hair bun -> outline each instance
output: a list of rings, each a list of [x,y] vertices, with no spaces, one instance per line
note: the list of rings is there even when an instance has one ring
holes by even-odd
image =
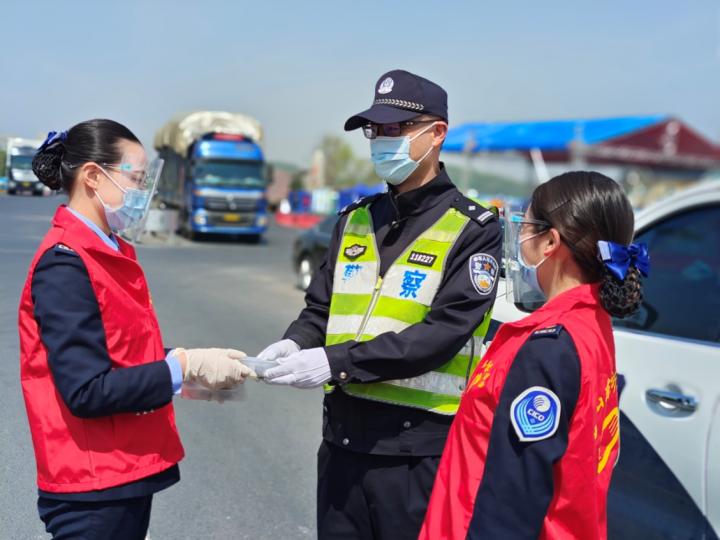
[[[32,170],[41,182],[52,190],[59,190],[62,186],[62,173],[61,169],[62,159],[64,152],[64,145],[58,141],[37,151],[32,162]]]
[[[600,290],[600,295],[601,301],[605,309],[614,317],[623,318],[633,314],[638,310],[643,300],[641,277],[641,273],[636,266],[632,265],[628,270],[624,280],[620,280],[615,276],[606,268],[604,268],[604,274]]]

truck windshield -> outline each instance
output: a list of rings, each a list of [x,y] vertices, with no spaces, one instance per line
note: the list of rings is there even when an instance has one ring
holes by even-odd
[[[257,162],[210,161],[198,162],[194,169],[194,178],[197,185],[211,187],[254,188],[264,188],[266,183],[263,177],[263,169],[262,164]]]
[[[11,156],[11,161],[10,168],[18,170],[32,170],[32,162],[33,156],[17,155]]]

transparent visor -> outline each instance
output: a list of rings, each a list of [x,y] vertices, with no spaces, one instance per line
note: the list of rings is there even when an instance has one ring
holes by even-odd
[[[130,182],[124,182],[125,198],[133,213],[140,217],[133,225],[122,233],[133,242],[137,242],[144,231],[147,217],[157,190],[158,183],[164,163],[164,159],[156,159],[149,162],[136,156],[124,155],[119,164],[103,164],[104,169],[123,175]]]
[[[127,231],[127,233],[132,242],[136,243],[144,232],[149,212],[153,202],[153,199],[156,194],[159,180],[164,164],[164,159],[156,159],[148,163],[142,183],[144,189],[148,194],[145,200],[145,206],[142,213],[142,217],[138,223]]]
[[[545,301],[545,296],[531,285],[530,273],[528,267],[522,264],[521,246],[523,241],[547,231],[551,227],[548,223],[530,218],[518,207],[506,206],[504,210],[504,252],[506,299],[524,311],[531,311],[543,305]]]

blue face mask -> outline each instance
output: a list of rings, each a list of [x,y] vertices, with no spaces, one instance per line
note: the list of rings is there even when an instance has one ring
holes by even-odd
[[[130,228],[137,224],[144,218],[148,205],[148,200],[150,196],[150,191],[131,188],[124,188],[118,184],[113,179],[105,170],[101,168],[106,177],[119,189],[123,192],[123,200],[121,205],[117,208],[112,208],[105,203],[96,191],[98,198],[103,206],[104,211],[108,225],[113,231],[120,232]]]
[[[518,246],[517,255],[518,263],[520,267],[520,277],[531,289],[543,295],[544,294],[538,280],[537,271],[540,265],[546,261],[548,257],[544,258],[535,265],[530,265],[525,262],[522,253],[521,245]],[[519,244],[520,244],[543,233],[539,233],[519,240]]]
[[[380,178],[393,185],[398,185],[404,182],[427,156],[433,149],[432,145],[428,150],[418,161],[410,159],[410,145],[412,141],[434,126],[434,122],[411,138],[407,136],[393,137],[378,137],[370,140],[371,154],[371,159],[374,164],[376,173]]]

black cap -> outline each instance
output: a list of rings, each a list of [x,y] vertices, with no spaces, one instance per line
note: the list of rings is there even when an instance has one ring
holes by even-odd
[[[383,124],[407,121],[421,115],[430,115],[439,117],[446,121],[448,120],[447,107],[447,93],[438,85],[422,77],[403,70],[394,70],[381,75],[375,87],[375,98],[370,108],[351,117],[345,122],[344,130],[349,131],[359,128],[369,122]]]

